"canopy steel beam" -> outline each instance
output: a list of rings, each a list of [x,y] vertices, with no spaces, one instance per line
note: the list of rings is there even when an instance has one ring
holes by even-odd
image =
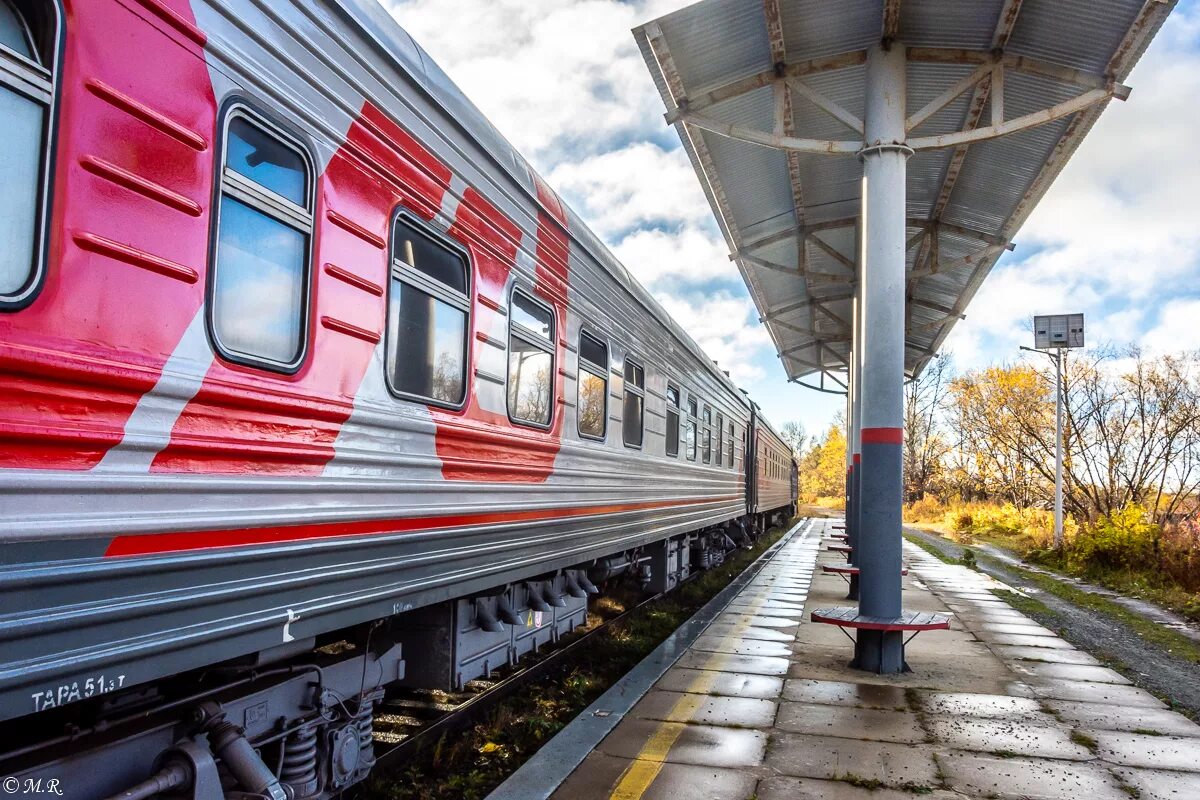
[[[791,64],[775,60],[773,68],[691,97],[680,95],[674,98],[674,106],[664,114],[667,123],[672,124],[687,116],[707,119],[701,113],[723,102],[777,83],[803,84],[799,79],[811,75],[859,66],[865,63],[867,52],[863,50]],[[991,72],[990,67],[998,67],[1026,74],[1047,78],[1084,89],[1107,89],[1113,86],[1109,73],[1095,74],[1030,57],[1000,53],[995,49],[977,51],[959,48],[920,47],[907,49],[909,61],[928,63],[969,65],[984,67],[983,72]],[[842,109],[849,117],[857,118]],[[824,102],[834,103],[825,97]],[[961,94],[968,86],[953,96]]]

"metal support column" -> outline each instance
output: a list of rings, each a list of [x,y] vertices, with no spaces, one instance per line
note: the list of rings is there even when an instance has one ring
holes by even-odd
[[[850,412],[846,444],[851,463],[851,486],[852,508],[847,518],[847,542],[852,549],[850,563],[853,567],[858,565],[859,532],[861,527],[861,445],[860,441],[861,425],[861,326],[860,303],[856,287],[856,295],[852,302],[852,321],[850,371],[852,377],[850,401]],[[859,575],[850,575],[847,599],[859,600]]]
[[[905,332],[906,162],[912,151],[906,144],[906,48],[900,41],[873,47],[868,53],[866,83],[865,148],[859,153],[863,166],[863,261],[861,285],[862,350],[861,381],[861,522],[856,553],[860,574],[860,615],[892,619],[902,614],[902,457]],[[854,666],[875,672],[896,673],[905,669],[901,631],[858,631]]]

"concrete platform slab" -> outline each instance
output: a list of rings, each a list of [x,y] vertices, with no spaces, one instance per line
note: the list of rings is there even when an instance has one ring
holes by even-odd
[[[905,787],[910,790],[931,789],[938,785],[938,770],[933,758],[934,750],[926,745],[902,744],[813,735],[780,733],[773,736],[765,764],[780,774],[809,778],[878,781],[889,787]]]
[[[757,780],[755,776],[737,770],[685,764],[659,763],[648,767],[647,772],[653,771],[649,785],[641,795],[642,800],[678,800],[683,797],[692,800],[744,800],[753,794]],[[581,766],[552,796],[556,800],[580,800],[584,798],[608,798],[617,787],[635,762],[597,752],[590,755]]]
[[[946,751],[938,754],[938,765],[951,788],[973,797],[1000,798],[1007,800],[1129,800],[1129,796],[1111,774],[1100,765],[1043,759],[1003,758],[959,751]]]
[[[1190,800],[1200,797],[1200,775],[1195,773],[1127,768],[1117,768],[1113,771],[1124,783],[1137,791],[1139,800]]]
[[[977,630],[981,637],[986,639],[989,634],[1008,634],[1028,636],[1057,637],[1056,633],[1042,626],[1033,623],[1003,622],[988,622],[979,623]]]
[[[740,633],[723,635],[707,633],[697,638],[692,647],[697,650],[748,656],[772,656],[785,658],[791,654],[789,643],[745,638],[741,637]]]
[[[1059,664],[1049,664],[1030,661],[1013,662],[1012,668],[1017,672],[1031,679],[1035,684],[1037,679],[1054,679],[1072,681],[1107,683],[1125,685],[1131,685],[1130,681],[1119,673],[1105,667],[1089,665]]]
[[[1046,700],[1042,704],[1059,719],[1072,726],[1085,729],[1142,732],[1148,731],[1164,735],[1177,736],[1200,737],[1200,726],[1182,715],[1168,710],[1135,706],[1131,707],[1114,706],[1106,703],[1090,703],[1070,701]]]
[[[926,741],[926,735],[917,716],[909,712],[903,705],[894,710],[885,710],[850,706],[807,703],[795,703],[784,701],[779,708],[775,721],[775,728],[788,732],[830,736],[849,736],[868,740],[918,744]]]
[[[714,622],[706,631],[705,635],[710,635],[718,637],[723,637],[735,634],[743,639],[791,643],[794,639],[794,633],[787,633],[775,628],[765,627],[758,627],[748,624],[748,620],[744,623],[736,623]]]
[[[806,703],[852,706],[861,708],[896,709],[908,707],[905,690],[901,687],[874,684],[865,682],[823,681],[808,679],[790,679],[785,682],[783,696],[784,700]]]
[[[1040,703],[1036,699],[999,695],[964,693],[914,692],[913,696],[918,705],[925,713],[932,714],[987,718],[998,718],[1031,722],[1035,724],[1052,724],[1053,719],[1042,711]]]
[[[696,669],[711,669],[726,672],[781,676],[786,674],[789,664],[789,659],[781,657],[744,656],[712,653],[703,651],[689,650],[677,662],[678,666]]]
[[[1100,661],[1089,654],[1076,649],[1052,649],[1044,647],[1032,647],[997,645],[991,648],[999,657],[1009,662],[1020,661],[1032,661],[1050,663],[1090,665],[1099,665]]]
[[[1137,706],[1153,708],[1166,708],[1165,704],[1149,693],[1135,687],[1100,683],[1074,682],[1066,680],[1044,679],[1032,685],[1034,691],[1040,698],[1100,703],[1105,703],[1118,706]]]
[[[633,709],[630,716],[645,719],[747,728],[769,727],[776,716],[776,704],[771,700],[755,698],[716,696],[708,694],[707,689],[704,694],[669,691],[655,688],[651,690]],[[697,676],[692,686],[707,686],[708,676]]]
[[[753,767],[762,764],[767,746],[767,735],[759,731],[726,727],[656,721],[627,717],[601,744],[599,751],[619,758],[651,760],[725,768]]]
[[[744,613],[736,611],[726,611],[717,617],[714,624],[744,624],[755,627],[767,627],[781,629],[795,629],[800,623],[799,615],[793,618],[781,616]]]
[[[992,633],[979,635],[982,640],[994,645],[1001,645],[1031,647],[1050,649],[1062,649],[1067,650],[1074,649],[1069,643],[1059,638],[1050,636]]]
[[[1010,757],[1014,755],[1072,760],[1090,760],[1094,757],[1088,749],[1072,741],[1069,730],[1055,725],[1051,718],[1045,725],[1031,724],[1028,720],[999,718],[959,717],[926,717],[925,724],[934,741],[956,749],[982,752]]]
[[[780,697],[783,684],[783,678],[760,675],[690,669],[676,666],[667,671],[657,683],[656,688],[671,691],[682,692],[695,685],[698,679],[706,680],[707,692],[711,695],[773,699]]]
[[[782,777],[767,778],[760,783],[755,798],[759,800],[912,800],[916,795],[908,791],[890,789],[868,788],[845,781],[831,781],[806,778]],[[939,790],[918,796],[931,800],[962,800],[962,795]]]
[[[1083,731],[1096,741],[1095,751],[1104,761],[1124,766],[1174,770],[1200,773],[1200,739],[1192,737],[1176,737],[1145,735],[1141,733],[1109,731]]]

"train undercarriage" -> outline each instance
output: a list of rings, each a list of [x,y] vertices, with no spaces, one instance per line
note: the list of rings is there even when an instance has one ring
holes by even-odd
[[[732,549],[748,546],[786,511],[749,515],[715,528],[679,535],[594,561],[408,611],[312,639],[304,639],[155,684],[126,688],[75,702],[74,691],[87,698],[88,686],[69,688],[42,714],[4,724],[0,740],[18,746],[0,754],[0,774],[35,792],[89,800],[161,797],[212,800],[255,797],[276,800],[320,800],[335,796],[366,777],[374,763],[373,722],[376,707],[390,687],[460,690],[469,682],[516,665],[524,656],[556,642],[586,622],[589,598],[620,582],[633,582],[651,596],[668,592],[697,572],[719,566]]]

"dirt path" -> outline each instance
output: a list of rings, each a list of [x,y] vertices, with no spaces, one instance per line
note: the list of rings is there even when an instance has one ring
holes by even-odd
[[[1084,608],[1044,591],[1013,567],[1015,560],[1001,557],[990,548],[973,548],[979,569],[1006,583],[1028,592],[1047,608],[1048,612],[1035,611],[1027,613],[1042,624],[1058,632],[1062,637],[1117,669],[1135,684],[1167,700],[1178,710],[1200,720],[1200,666],[1145,640],[1121,621],[1089,608]],[[961,558],[964,548],[935,534],[906,527],[906,534],[918,538],[951,558]]]

